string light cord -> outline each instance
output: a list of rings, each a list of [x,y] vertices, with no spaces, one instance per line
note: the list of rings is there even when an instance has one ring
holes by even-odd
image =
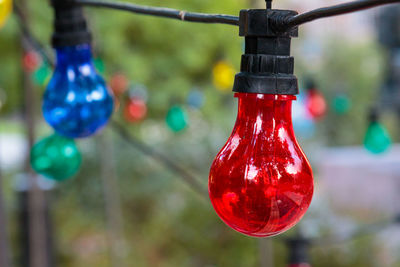
[[[102,7],[128,11],[135,13],[146,15],[150,15],[168,18],[178,19],[182,21],[186,21],[208,23],[219,23],[239,26],[239,17],[229,15],[217,14],[211,14],[188,12],[167,8],[146,6],[127,3],[92,0],[71,0],[77,4],[84,6]],[[290,17],[279,17],[272,21],[276,23],[278,28],[286,29],[319,19],[363,10],[382,5],[400,3],[400,0],[360,0],[322,8],[316,9],[305,13]],[[40,53],[42,57],[50,66],[54,67],[54,61],[39,42],[33,37],[29,28],[20,21],[21,11],[17,4],[14,4],[14,10],[17,15],[20,28],[28,42]],[[267,8],[271,8],[271,1],[267,1]]]
[[[161,163],[166,167],[176,173],[185,180],[185,182],[191,186],[196,192],[203,196],[207,196],[207,191],[203,189],[203,187],[192,174],[169,158],[169,157],[157,151],[151,147],[140,141],[132,135],[120,124],[116,122],[112,122],[112,127],[124,140],[141,152],[146,155]]]
[[[199,183],[194,175],[182,167],[166,156],[157,151],[153,148],[147,145],[139,140],[133,136],[121,125],[116,122],[112,124],[114,132],[115,132],[126,141],[133,146],[139,151],[144,154],[163,164],[166,168],[178,174],[193,190],[201,195],[201,196],[206,197],[207,193],[203,188],[203,186]],[[28,27],[19,19],[20,14],[20,9],[15,5],[16,14],[20,23],[20,28],[23,35],[27,41],[43,58],[47,62],[54,68],[54,61],[48,54],[45,50],[43,46],[33,35]]]
[[[249,45],[254,44],[257,39],[266,36],[271,36],[277,39],[284,33],[290,38],[297,36],[297,29],[291,29],[297,26],[317,19],[344,14],[382,5],[400,2],[400,0],[366,0],[362,1],[356,1],[334,6],[317,9],[298,15],[292,11],[266,10],[247,10],[241,11],[240,24],[241,30],[247,30],[241,34],[246,37],[254,35],[256,38],[248,38]],[[77,5],[112,8],[122,10],[130,11],[135,13],[177,19],[185,21],[208,23],[215,23],[235,25],[239,26],[239,18],[234,16],[211,14],[195,13],[166,8],[152,7],[129,4],[92,0],[68,0]],[[169,169],[176,173],[189,185],[197,192],[203,196],[207,194],[205,188],[193,175],[180,165],[176,163],[167,156],[161,153],[137,139],[131,134],[120,123],[113,123],[112,127],[124,140],[144,154],[154,159]],[[24,34],[37,50],[44,51],[42,46],[33,37],[26,24],[24,26],[22,21],[21,29]],[[267,53],[257,50],[253,51],[249,49],[250,52],[256,52],[255,55],[263,55]],[[81,6],[72,6],[71,10],[75,11],[81,11]],[[64,28],[57,24],[56,29],[63,33]],[[261,23],[252,24],[252,19],[258,19]],[[287,64],[288,68],[287,72],[290,73],[290,63],[288,60]],[[49,58],[45,53],[41,53],[45,59]],[[60,12],[60,5],[55,13]],[[88,34],[83,37],[90,36],[89,32],[83,32]],[[61,41],[72,41],[65,38]],[[247,56],[252,56],[252,53],[246,53]],[[63,15],[68,12],[61,10]],[[78,12],[73,15],[83,15]],[[283,48],[290,48],[289,44]],[[267,7],[270,7],[270,5],[267,0]],[[22,17],[23,13],[18,14]],[[289,31],[286,33],[281,31]]]
[[[155,16],[176,19],[183,21],[206,23],[213,23],[226,24],[238,26],[239,24],[239,17],[235,16],[220,14],[211,14],[190,12],[161,7],[153,7],[128,3],[93,0],[71,0],[75,3],[83,6],[87,6],[108,8],[132,12],[138,14]],[[327,7],[319,8],[299,15],[284,17],[277,17],[272,19],[271,22],[276,24],[276,28],[286,30],[318,19],[350,13],[389,4],[400,3],[400,0],[359,0]],[[271,8],[271,1],[267,1],[267,8]]]
[[[283,22],[283,25],[287,27],[293,27],[309,22],[319,19],[334,16],[355,12],[383,5],[389,4],[400,3],[400,0],[358,0],[360,1],[355,1],[336,5],[328,7],[319,8],[302,14],[297,15]]]
[[[134,4],[129,3],[115,2],[106,1],[88,0],[74,0],[75,3],[83,6],[87,6],[108,8],[126,11],[144,15],[149,15],[180,20],[183,21],[205,23],[214,23],[234,25],[239,26],[239,18],[235,16],[219,14],[208,14],[202,13],[190,12],[168,8],[160,7],[153,7]]]
[[[31,31],[28,26],[24,23],[23,22],[21,18],[22,14],[22,11],[17,3],[16,4],[15,2],[13,7],[17,18],[18,25],[21,31],[26,42],[30,44],[30,45],[36,52],[40,54],[42,58],[47,64],[53,68],[55,67],[55,65],[54,61],[50,55],[46,50],[42,44],[33,36]]]

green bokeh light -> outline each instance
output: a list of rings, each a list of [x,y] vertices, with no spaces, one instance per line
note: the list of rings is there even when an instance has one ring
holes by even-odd
[[[183,109],[179,106],[172,106],[169,110],[166,117],[166,122],[168,126],[172,131],[177,132],[181,131],[186,128],[188,124],[188,120],[187,115],[184,109]]]
[[[103,60],[100,58],[96,58],[92,61],[94,61],[94,64],[96,69],[100,74],[104,74],[105,72],[105,66]]]
[[[375,154],[379,154],[384,152],[390,147],[391,143],[391,139],[387,131],[384,126],[377,122],[371,122],[366,132],[366,134],[364,140],[364,145],[367,150]]]
[[[335,113],[340,114],[345,114],[350,110],[351,106],[351,101],[348,97],[348,96],[344,94],[340,94],[335,97],[334,98],[332,102],[332,106]]]
[[[52,73],[52,69],[46,64],[44,63],[35,71],[33,72],[32,77],[35,84],[42,86],[46,85]]]
[[[79,169],[81,162],[81,155],[73,139],[68,139],[55,134],[43,139],[34,145],[31,150],[31,156],[30,160],[32,168],[38,173],[50,179],[61,181],[69,178],[76,174]]]

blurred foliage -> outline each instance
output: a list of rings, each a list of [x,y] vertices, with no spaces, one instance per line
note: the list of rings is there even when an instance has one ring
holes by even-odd
[[[110,160],[115,161],[124,218],[125,247],[121,252],[125,257],[126,266],[259,266],[260,258],[265,253],[260,253],[258,240],[241,235],[229,229],[217,218],[206,196],[199,196],[176,175],[131,147],[108,129],[103,135],[112,139],[114,150],[113,155],[99,145],[98,137],[78,141],[83,157],[82,169],[74,179],[61,184],[54,190],[50,201],[56,234],[58,267],[110,266],[110,260],[103,188],[101,178],[101,153],[107,153]],[[214,157],[229,135],[235,118],[236,103],[230,92],[224,93],[214,88],[212,78],[212,67],[222,59],[239,69],[243,43],[235,27],[190,23],[93,8],[87,10],[94,36],[95,55],[104,61],[106,80],[117,72],[123,73],[132,81],[146,85],[149,91],[148,116],[141,124],[130,124],[129,130],[136,136],[197,175],[202,185],[206,188],[209,167]],[[329,145],[352,145],[361,143],[366,127],[367,108],[375,101],[382,75],[383,54],[374,42],[352,43],[340,38],[324,39],[321,63],[312,66],[298,49],[294,49],[296,60],[296,72],[300,79],[308,75],[315,77],[320,89],[329,100],[339,93],[346,93],[353,104],[347,114],[336,114],[332,112],[318,125],[318,140]],[[24,132],[15,122],[24,107],[21,90],[21,50],[17,24],[15,18],[11,18],[0,34],[0,87],[7,93],[7,101],[1,113],[8,121],[0,126],[0,132]],[[372,240],[367,239],[336,248],[316,248],[312,250],[312,266],[380,266],[372,260],[375,251],[379,251]],[[167,2],[159,0],[138,0],[134,3],[213,13],[237,14],[240,9],[249,7],[249,1],[243,0],[171,0]],[[205,104],[200,110],[187,109],[191,125],[179,134],[171,133],[165,124],[165,115],[172,104],[183,104],[192,87],[200,88],[204,92]],[[34,1],[28,1],[31,12],[31,27],[34,33],[48,49],[52,27],[50,6]],[[280,237],[274,239],[274,255],[276,266],[285,266],[287,253]],[[8,173],[7,198],[8,208],[15,213],[17,209],[16,200],[11,185],[16,173]],[[36,104],[38,137],[51,132],[40,117],[40,105]],[[16,218],[12,217],[13,243],[16,248]],[[116,112],[113,119],[122,120],[120,112]],[[294,44],[300,46],[304,40],[300,38]],[[44,88],[36,87],[37,93],[42,94]]]

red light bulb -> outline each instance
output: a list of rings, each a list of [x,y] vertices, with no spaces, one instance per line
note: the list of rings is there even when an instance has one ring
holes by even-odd
[[[258,237],[272,236],[284,232],[296,224],[305,213],[311,201],[313,193],[313,177],[310,165],[297,142],[293,130],[291,114],[291,102],[297,98],[291,95],[256,94],[246,93],[235,93],[239,100],[238,116],[232,133],[227,142],[216,157],[211,167],[209,179],[209,195],[214,208],[221,219],[232,228],[246,235]]]
[[[113,92],[116,96],[119,96],[125,92],[128,88],[129,81],[128,80],[125,75],[121,74],[122,73],[117,73],[112,76],[110,82],[110,86]]]
[[[146,103],[142,100],[137,98],[134,98],[130,99],[125,107],[124,112],[125,119],[130,122],[136,122],[142,120],[146,116],[147,112],[147,108]]]
[[[39,65],[40,59],[37,53],[33,51],[29,51],[25,53],[23,57],[23,66],[26,71],[31,72],[32,72],[37,69],[38,65]]]
[[[308,111],[312,118],[317,119],[319,119],[323,117],[326,113],[327,109],[327,105],[326,101],[324,97],[318,90],[314,89],[309,89],[306,101],[306,106]]]

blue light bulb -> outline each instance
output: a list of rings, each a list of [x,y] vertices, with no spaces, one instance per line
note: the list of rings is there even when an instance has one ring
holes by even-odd
[[[293,127],[296,134],[296,136],[298,136],[304,139],[309,139],[313,137],[315,133],[315,124],[313,120],[310,115],[307,111],[305,105],[305,98],[304,94],[301,93],[301,94],[297,96],[297,101],[293,101],[292,108],[292,115]]]
[[[70,46],[56,47],[57,63],[54,73],[44,94],[42,109],[45,120],[51,125],[58,134],[71,138],[87,137],[95,133],[107,123],[113,111],[113,97],[107,87],[105,82],[102,77],[97,74],[92,59],[91,48],[89,44],[80,44],[82,45]]]

